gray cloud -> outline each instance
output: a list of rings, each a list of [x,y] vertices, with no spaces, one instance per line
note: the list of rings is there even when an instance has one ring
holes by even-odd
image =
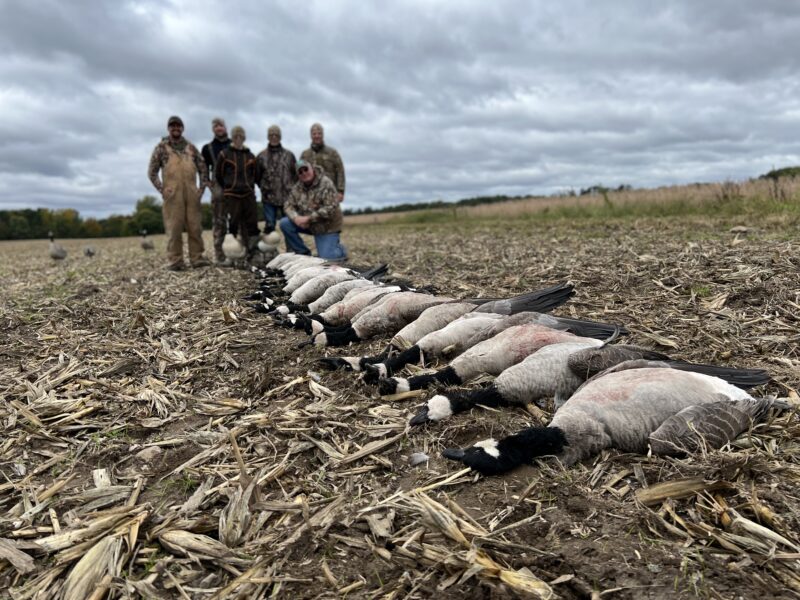
[[[181,114],[187,126],[186,135],[199,146],[210,138],[210,118],[219,114],[246,127],[252,149],[263,148],[269,123],[282,125],[285,145],[298,153],[308,144],[308,127],[314,120],[324,122],[327,141],[341,151],[348,171],[347,207],[358,207],[493,194],[549,193],[596,184],[646,186],[755,176],[773,167],[796,163],[800,157],[798,87],[800,9],[787,2],[731,0],[723,3],[617,1],[603,4],[574,0],[559,4],[502,0],[494,3],[405,1],[378,6],[356,1],[247,3],[130,1],[129,2],[5,2],[0,32],[0,137],[0,207],[75,207],[88,217],[131,211],[137,198],[153,192],[146,178],[147,161],[171,113]]]

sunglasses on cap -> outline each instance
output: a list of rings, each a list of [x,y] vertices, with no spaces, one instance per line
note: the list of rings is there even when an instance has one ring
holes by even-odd
[[[309,171],[309,167],[305,166],[298,168],[298,173],[305,173]]]
[[[183,124],[177,122],[173,122],[168,125],[169,128],[175,128],[175,127],[179,128],[183,128]]]

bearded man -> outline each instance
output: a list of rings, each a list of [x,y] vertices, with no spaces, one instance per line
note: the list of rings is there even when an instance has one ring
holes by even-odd
[[[182,234],[185,228],[187,232],[190,263],[192,267],[204,267],[210,264],[203,254],[201,199],[204,190],[208,185],[207,168],[203,159],[194,145],[183,137],[184,125],[179,116],[173,116],[168,119],[168,135],[162,138],[152,152],[148,170],[149,179],[155,188],[162,196],[162,213],[167,236],[167,252],[168,262],[167,269],[175,271],[185,270]],[[199,188],[197,183],[198,177],[200,181]]]
[[[311,163],[316,167],[319,172],[320,168],[324,173],[333,183],[337,192],[337,201],[341,203],[343,201],[345,190],[345,173],[342,159],[337,150],[331,146],[326,145],[324,141],[324,130],[321,124],[315,123],[310,127],[311,144],[309,148],[303,151],[300,158]]]

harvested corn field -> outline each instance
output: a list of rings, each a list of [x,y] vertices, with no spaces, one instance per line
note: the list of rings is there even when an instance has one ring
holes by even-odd
[[[144,253],[134,239],[97,242],[94,258],[83,257],[80,243],[64,241],[68,259],[54,264],[43,241],[0,245],[0,387],[3,436],[0,445],[0,584],[10,598],[441,598],[701,598],[800,597],[800,424],[796,409],[800,372],[800,245],[781,221],[752,223],[652,220],[536,226],[478,224],[350,228],[344,238],[356,264],[390,263],[391,276],[458,297],[508,297],[568,279],[578,294],[554,314],[624,324],[630,331],[629,341],[690,361],[768,369],[774,381],[754,394],[785,397],[794,408],[759,425],[727,447],[686,458],[659,458],[608,451],[567,469],[546,460],[499,477],[481,477],[439,456],[442,450],[549,421],[552,405],[502,411],[477,408],[438,425],[409,429],[408,420],[431,393],[422,390],[383,398],[354,373],[322,371],[318,357],[377,354],[387,339],[375,339],[343,348],[298,347],[308,336],[280,327],[239,299],[257,287],[252,273],[213,268],[177,273],[162,270],[163,239],[156,238],[157,253]]]

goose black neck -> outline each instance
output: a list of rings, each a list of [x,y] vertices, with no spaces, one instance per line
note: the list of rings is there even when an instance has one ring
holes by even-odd
[[[393,374],[401,369],[406,365],[410,363],[417,364],[421,361],[423,354],[419,346],[415,345],[392,357],[387,358],[384,362],[387,374],[389,375]]]
[[[352,327],[350,327],[343,331],[334,331],[326,332],[326,345],[331,346],[342,346],[347,344],[350,342],[355,342],[360,341],[355,331]]]
[[[447,395],[450,402],[451,409],[454,414],[467,411],[477,405],[490,407],[507,406],[508,402],[503,397],[497,389],[494,382],[486,387],[474,390],[453,392]]]
[[[563,431],[557,427],[531,427],[500,440],[497,445],[499,455],[494,461],[494,470],[485,473],[499,473],[507,471],[524,464],[529,464],[538,457],[560,454],[568,443]],[[475,469],[481,471],[480,467]]]
[[[462,383],[460,378],[452,367],[449,366],[431,375],[426,374],[415,376],[408,379],[409,387],[410,390],[421,389],[435,383],[439,383],[445,385],[456,385]]]

